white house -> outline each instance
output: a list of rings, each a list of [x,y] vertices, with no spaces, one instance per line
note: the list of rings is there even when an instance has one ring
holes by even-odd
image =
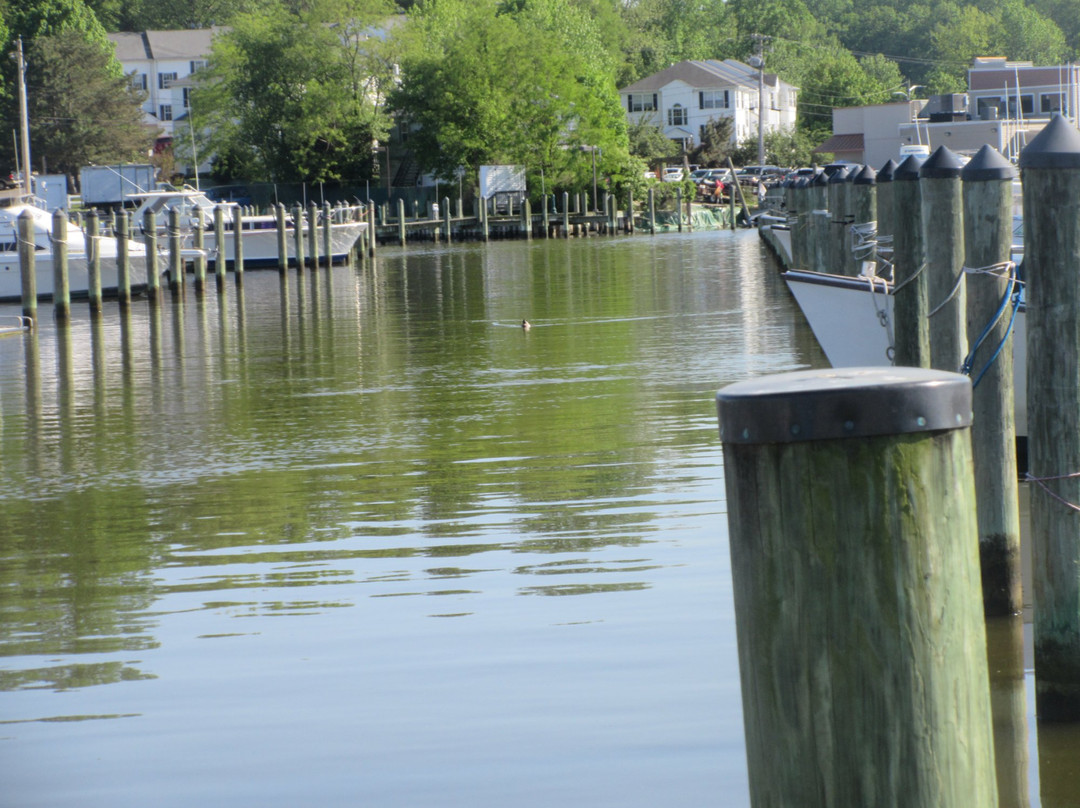
[[[207,64],[213,38],[220,29],[216,28],[112,33],[107,36],[116,45],[116,56],[126,73],[130,75],[133,85],[147,93],[143,108],[146,123],[162,130],[157,145],[158,150],[170,145],[174,136],[187,134],[183,129],[177,131],[176,123],[185,120],[190,107],[189,98],[193,84],[190,76]]]
[[[765,73],[736,60],[683,61],[621,89],[619,93],[631,124],[650,122],[662,129],[666,136],[689,148],[700,144],[705,123],[721,117],[733,119],[733,136],[736,142],[757,136],[760,122],[765,132],[794,127],[796,119],[797,88],[779,79],[775,74]],[[764,95],[763,117],[759,119],[759,98]]]

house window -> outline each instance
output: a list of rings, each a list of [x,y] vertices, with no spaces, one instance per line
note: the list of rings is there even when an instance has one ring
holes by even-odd
[[[139,91],[145,91],[147,88],[147,77],[145,73],[132,73],[130,77],[131,85],[132,89]]]
[[[183,96],[183,109],[190,109],[190,95],[192,87],[187,87],[182,88]]]
[[[628,95],[628,112],[655,111],[657,108],[657,94],[648,94],[632,93]]]
[[[680,104],[676,104],[667,110],[668,126],[686,126],[688,117],[687,110]]]
[[[1064,94],[1058,93],[1045,93],[1040,95],[1040,112],[1047,115],[1057,112],[1061,112],[1064,107]]]
[[[169,72],[167,73],[159,73],[159,89],[167,89],[176,81],[178,77],[176,72]]]
[[[173,119],[172,110],[172,105],[160,105],[159,110],[159,120],[164,121],[170,121]]]
[[[194,74],[199,70],[207,66],[207,60],[191,60],[190,63],[190,73]]]
[[[714,109],[727,108],[729,105],[729,90],[717,90],[715,91],[703,91],[699,92],[699,109]]]

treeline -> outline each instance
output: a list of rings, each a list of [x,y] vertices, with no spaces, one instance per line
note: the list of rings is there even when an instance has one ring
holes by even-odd
[[[105,31],[230,26],[217,41],[205,83],[192,95],[195,129],[210,133],[198,146],[217,156],[216,171],[232,178],[329,180],[378,176],[386,157],[370,145],[387,142],[392,126],[423,169],[451,180],[485,162],[525,163],[538,183],[587,185],[594,160],[613,182],[633,183],[647,161],[671,151],[664,139],[626,125],[616,89],[684,59],[764,58],[765,68],[800,88],[797,130],[769,138],[769,159],[782,163],[805,162],[811,148],[829,134],[832,108],[964,90],[972,57],[989,54],[1053,65],[1074,58],[1080,45],[1080,0],[980,0],[976,3],[857,0],[405,0],[186,0],[0,0],[0,37],[8,51],[19,34],[32,50],[37,40],[65,36],[101,46]],[[102,92],[119,92],[116,64],[81,56],[65,69],[56,55],[70,44],[49,43],[50,64],[31,64],[30,77],[52,72],[48,105],[31,115],[35,142],[60,161],[77,147],[63,142],[61,122],[91,114],[94,104],[63,100],[64,79],[74,88],[103,81]],[[0,111],[7,129],[14,129],[13,65],[0,59]],[[110,124],[122,117],[111,111],[106,120],[82,126],[83,138],[108,145]],[[703,151],[709,161],[724,158],[723,127]],[[0,160],[9,158],[13,147],[0,138]],[[115,138],[129,154],[138,151],[124,138]]]

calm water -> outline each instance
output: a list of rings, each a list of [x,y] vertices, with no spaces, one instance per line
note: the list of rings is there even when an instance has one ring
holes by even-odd
[[[45,305],[39,338],[0,338],[0,803],[4,806],[747,806],[748,800],[721,460],[712,395],[719,386],[751,375],[816,366],[824,361],[753,233],[706,234],[381,250],[376,265],[304,276],[249,272],[243,286],[151,312],[141,300],[124,319],[114,307],[92,324],[79,304],[70,332],[58,332]],[[1010,661],[1019,633],[1006,634],[996,699],[1013,722],[1016,794],[1039,793],[1029,675]]]

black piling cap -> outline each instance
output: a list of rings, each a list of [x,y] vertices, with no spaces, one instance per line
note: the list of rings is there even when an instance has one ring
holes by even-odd
[[[721,440],[726,443],[755,445],[922,433],[969,427],[972,415],[971,380],[960,374],[917,368],[883,366],[800,371],[762,377],[732,384],[719,391],[716,397]]]
[[[1050,168],[1080,168],[1080,132],[1063,117],[1055,112],[1050,121],[1020,154],[1019,165],[1020,169],[1035,168],[1039,169]]]
[[[816,187],[825,186],[829,183],[829,176],[823,171],[815,174],[814,178],[809,184]]]
[[[961,179],[965,182],[978,181],[1011,180],[1016,177],[1016,171],[1013,165],[999,152],[986,143],[961,171]]]
[[[828,184],[839,184],[846,181],[848,170],[849,170],[847,166],[838,166],[828,176]]]
[[[957,155],[945,146],[939,146],[919,168],[919,175],[921,179],[954,179],[959,177],[963,167]]]
[[[875,185],[877,180],[877,173],[868,165],[864,165],[860,171],[856,174],[852,180],[853,185]]]
[[[894,179],[895,171],[898,166],[894,160],[889,159],[877,173],[876,179],[878,183],[892,182]]]
[[[911,154],[902,161],[896,169],[894,173],[894,181],[915,181],[919,179],[919,171],[925,159],[915,154]]]

